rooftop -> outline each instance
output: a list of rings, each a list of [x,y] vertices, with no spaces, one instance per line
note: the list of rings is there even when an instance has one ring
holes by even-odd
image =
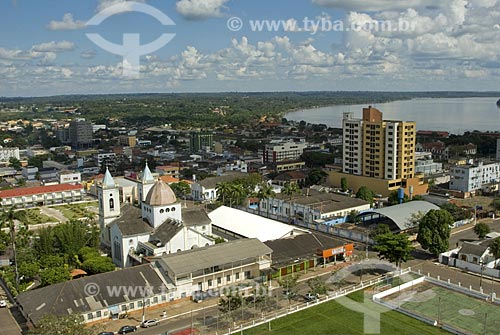
[[[0,198],[8,198],[24,196],[36,195],[41,194],[61,192],[65,191],[80,190],[82,189],[82,185],[78,184],[72,185],[74,184],[57,184],[59,185],[39,186],[35,187],[19,188],[7,190],[0,191]]]
[[[410,201],[405,203],[379,209],[375,209],[369,212],[365,212],[364,214],[377,213],[390,219],[396,224],[401,231],[404,231],[410,228],[414,228],[411,224],[412,215],[421,212],[426,213],[433,209],[435,210],[439,210],[439,207],[429,202],[425,201]]]
[[[152,232],[153,228],[147,224],[147,223],[142,217],[141,209],[140,209],[129,204],[124,204],[121,209],[121,216],[115,220],[114,220],[112,224],[117,224],[123,236],[130,236]]]
[[[224,206],[222,206],[207,214],[212,221],[212,225],[247,238],[256,238],[262,242],[279,239],[288,236],[299,234],[308,234],[309,231],[277,221],[266,218],[240,210]]]
[[[113,285],[117,287],[142,286],[151,286],[155,293],[160,293],[162,288],[163,283],[154,269],[148,264],[116,271],[85,277],[25,292],[18,295],[17,300],[25,313],[35,324],[44,316],[48,314],[61,315],[66,315],[78,313],[80,314],[92,311],[109,308],[131,300],[140,299],[141,290],[134,290],[129,292],[129,296],[109,294],[108,286]],[[100,289],[98,294],[94,296],[89,296],[85,294],[85,287],[89,284],[93,284]]]
[[[241,239],[228,242],[176,253],[167,255],[161,257],[155,258],[163,268],[167,268],[171,270],[175,276],[189,274],[204,269],[230,263],[238,263],[243,260],[251,258],[255,258],[270,254],[274,251],[257,239]]]

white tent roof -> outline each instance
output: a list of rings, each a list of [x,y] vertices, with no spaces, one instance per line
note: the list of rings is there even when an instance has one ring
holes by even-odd
[[[213,225],[223,229],[229,231],[247,238],[256,238],[262,242],[279,239],[289,236],[309,233],[309,231],[283,223],[256,215],[240,210],[224,206],[222,206],[208,214],[211,220]]]

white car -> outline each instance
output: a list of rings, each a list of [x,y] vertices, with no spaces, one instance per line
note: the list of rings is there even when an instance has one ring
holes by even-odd
[[[151,319],[149,320],[145,320],[141,325],[141,327],[146,328],[147,328],[158,325],[159,323],[159,321],[155,319]]]
[[[4,308],[7,307],[7,302],[4,300],[0,300],[0,308]]]

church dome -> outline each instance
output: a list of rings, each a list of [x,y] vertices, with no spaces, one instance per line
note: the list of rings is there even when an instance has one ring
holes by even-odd
[[[175,194],[171,188],[167,184],[160,180],[153,185],[153,186],[148,193],[146,198],[145,203],[151,206],[161,206],[173,204],[177,201]]]

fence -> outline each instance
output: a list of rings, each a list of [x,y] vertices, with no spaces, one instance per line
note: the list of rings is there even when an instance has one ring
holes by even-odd
[[[280,310],[274,313],[266,314],[262,314],[260,318],[251,320],[250,322],[244,322],[238,325],[228,328],[227,332],[220,333],[216,332],[217,335],[228,335],[240,332],[258,326],[269,323],[275,320],[304,310],[333,300],[347,295],[352,293],[383,282],[391,278],[395,278],[405,274],[411,273],[411,268],[402,270],[392,274],[383,275],[371,280],[364,281],[358,284],[347,287],[328,295],[323,298],[318,298],[316,301],[296,304]]]
[[[472,287],[467,288],[460,285],[460,283],[454,285],[450,280],[444,281],[439,278],[433,278],[427,275],[390,289],[373,295],[373,301],[381,305],[390,309],[395,310],[413,318],[434,326],[439,326],[443,329],[453,334],[460,335],[470,335],[474,333],[442,323],[438,324],[436,320],[429,317],[401,307],[399,303],[398,304],[390,303],[381,299],[402,290],[409,288],[427,281],[433,284],[470,296],[484,300],[491,299],[491,303],[500,304],[500,300],[496,299],[496,295],[493,291],[490,296],[482,292],[473,290]],[[418,273],[420,276],[420,271]]]

